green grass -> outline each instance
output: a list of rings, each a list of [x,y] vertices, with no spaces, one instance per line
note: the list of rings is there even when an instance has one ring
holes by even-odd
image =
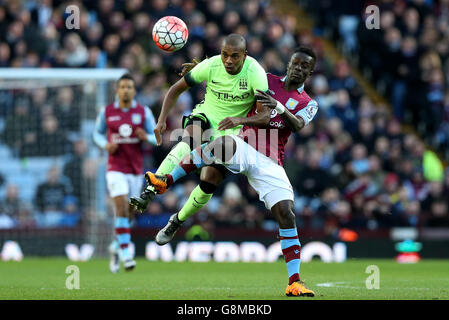
[[[108,261],[104,259],[97,259],[87,262],[71,262],[66,259],[25,258],[22,262],[0,262],[0,300],[13,299],[121,299],[170,300],[202,300],[215,299],[219,300],[250,299],[264,300],[289,299],[284,294],[287,276],[285,263],[281,261],[274,263],[176,263],[152,262],[138,258],[136,270],[126,273],[122,270],[117,274],[111,274],[108,269]],[[295,299],[412,299],[449,299],[449,260],[425,260],[415,264],[399,264],[392,260],[350,260],[344,263],[324,263],[317,261],[301,264],[301,277],[316,294],[316,298],[292,298]],[[73,264],[78,266],[80,271],[80,290],[68,290],[65,286],[67,276],[66,267]],[[370,275],[364,272],[369,265],[377,265],[380,270],[380,290],[368,290],[365,285],[366,278]]]

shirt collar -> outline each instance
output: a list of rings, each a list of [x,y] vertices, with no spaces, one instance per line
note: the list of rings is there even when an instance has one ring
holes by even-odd
[[[131,108],[135,108],[137,105],[137,104],[136,100],[132,100],[131,107]],[[114,102],[114,108],[119,108],[119,101],[116,99]]]
[[[304,90],[304,84],[299,88],[297,90],[299,93],[300,95]],[[285,82],[286,76],[285,76],[280,80],[283,82]]]

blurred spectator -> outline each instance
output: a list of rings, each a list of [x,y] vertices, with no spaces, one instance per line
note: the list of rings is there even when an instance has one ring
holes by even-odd
[[[374,145],[376,137],[375,132],[375,128],[373,123],[371,119],[367,117],[366,117],[359,119],[358,127],[358,131],[355,135],[355,142],[362,144],[367,148],[368,152],[372,153],[374,149]]]
[[[214,217],[215,217],[216,227],[224,227],[240,225],[244,220],[243,211],[244,213],[244,207],[242,195],[241,191],[238,186],[234,183],[231,182],[226,185],[222,198],[222,202],[217,212]]]
[[[75,93],[71,87],[65,87],[58,89],[55,104],[55,115],[60,127],[67,131],[76,132],[80,131],[80,123],[81,119],[80,108],[78,104],[74,102],[74,97]]]
[[[172,214],[180,209],[179,205],[179,201],[177,195],[172,191],[168,191],[163,197],[162,204],[163,208],[163,212],[169,213]]]
[[[329,80],[329,86],[332,91],[341,89],[345,89],[349,94],[352,103],[356,103],[359,99],[361,94],[361,90],[354,77],[350,73],[350,67],[349,63],[345,60],[339,60],[335,66],[334,74]]]
[[[41,124],[41,130],[38,136],[37,143],[39,147],[37,155],[42,156],[58,156],[62,155],[66,153],[69,147],[69,143],[65,135],[64,131],[60,129],[58,119],[53,115],[48,115],[43,118]]]
[[[0,67],[8,67],[10,62],[11,54],[11,50],[8,44],[3,42],[1,43],[0,44]]]
[[[36,215],[37,223],[39,227],[52,227],[59,226],[65,214],[64,211],[65,198],[70,195],[69,187],[61,181],[60,169],[56,167],[52,167],[48,173],[48,177],[46,181],[38,185],[34,200],[35,204],[39,211]]]
[[[85,140],[78,140],[73,143],[73,152],[72,156],[64,166],[63,169],[63,175],[69,179],[73,190],[73,194],[78,201],[77,206],[84,208],[87,203],[85,203],[86,197],[85,189],[83,186],[84,177],[83,176],[83,168],[85,164],[87,150],[87,146]]]
[[[68,196],[64,197],[63,206],[63,210],[64,212],[59,222],[59,226],[64,227],[75,227],[78,223],[80,221],[81,215],[80,209],[78,205],[78,201],[76,197],[72,196]]]
[[[430,214],[427,220],[427,221],[426,225],[430,227],[449,227],[449,223],[448,206],[447,201],[442,200],[438,200],[438,201],[432,203],[430,210]]]
[[[367,157],[367,150],[364,144],[355,144],[352,148],[351,152],[352,156],[352,160],[349,164],[349,171],[356,176],[358,176],[362,174],[367,172],[370,168],[370,163]]]
[[[86,48],[80,37],[77,33],[69,33],[64,40],[64,49],[66,52],[65,63],[70,67],[79,67],[86,63],[88,58],[88,53]]]
[[[342,122],[343,126],[345,130],[352,134],[355,133],[356,128],[357,124],[357,115],[351,102],[350,97],[346,89],[340,89],[336,91],[336,102],[330,107],[328,117],[335,117],[339,118]]]
[[[37,117],[30,112],[30,103],[26,96],[16,98],[15,108],[6,117],[5,126],[3,132],[3,138],[2,140],[18,154],[25,156],[34,154],[37,151],[35,145],[32,149],[31,154],[23,153],[22,147],[26,144],[36,144],[37,140],[38,127],[36,123]]]
[[[4,228],[23,227],[34,226],[35,223],[30,211],[30,205],[23,200],[19,198],[19,193],[18,186],[13,184],[9,184],[6,188],[6,192],[4,200],[0,202],[0,229]]]
[[[290,177],[294,187],[297,191],[300,196],[304,196],[310,199],[317,197],[327,187],[332,186],[333,180],[329,173],[324,170],[320,167],[320,163],[322,155],[319,151],[312,151],[308,156],[306,160],[306,164],[301,170],[296,177]]]

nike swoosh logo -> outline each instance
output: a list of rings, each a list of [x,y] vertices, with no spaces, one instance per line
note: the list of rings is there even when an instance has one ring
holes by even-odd
[[[212,79],[212,83],[217,84],[221,83],[219,82],[217,82],[213,80]]]
[[[195,199],[193,199],[195,203],[192,204],[192,206],[199,209],[200,207],[201,209],[201,204],[197,201],[195,197],[193,198]],[[197,205],[195,205],[196,202]]]

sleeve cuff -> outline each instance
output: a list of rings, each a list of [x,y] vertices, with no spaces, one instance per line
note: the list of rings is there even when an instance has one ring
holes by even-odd
[[[150,144],[154,145],[158,145],[157,144],[156,138],[154,134],[148,134],[147,136],[147,140]]]
[[[186,82],[189,86],[190,87],[192,87],[196,85],[197,84],[193,78],[190,72],[188,72],[185,76],[184,74],[184,78]]]

